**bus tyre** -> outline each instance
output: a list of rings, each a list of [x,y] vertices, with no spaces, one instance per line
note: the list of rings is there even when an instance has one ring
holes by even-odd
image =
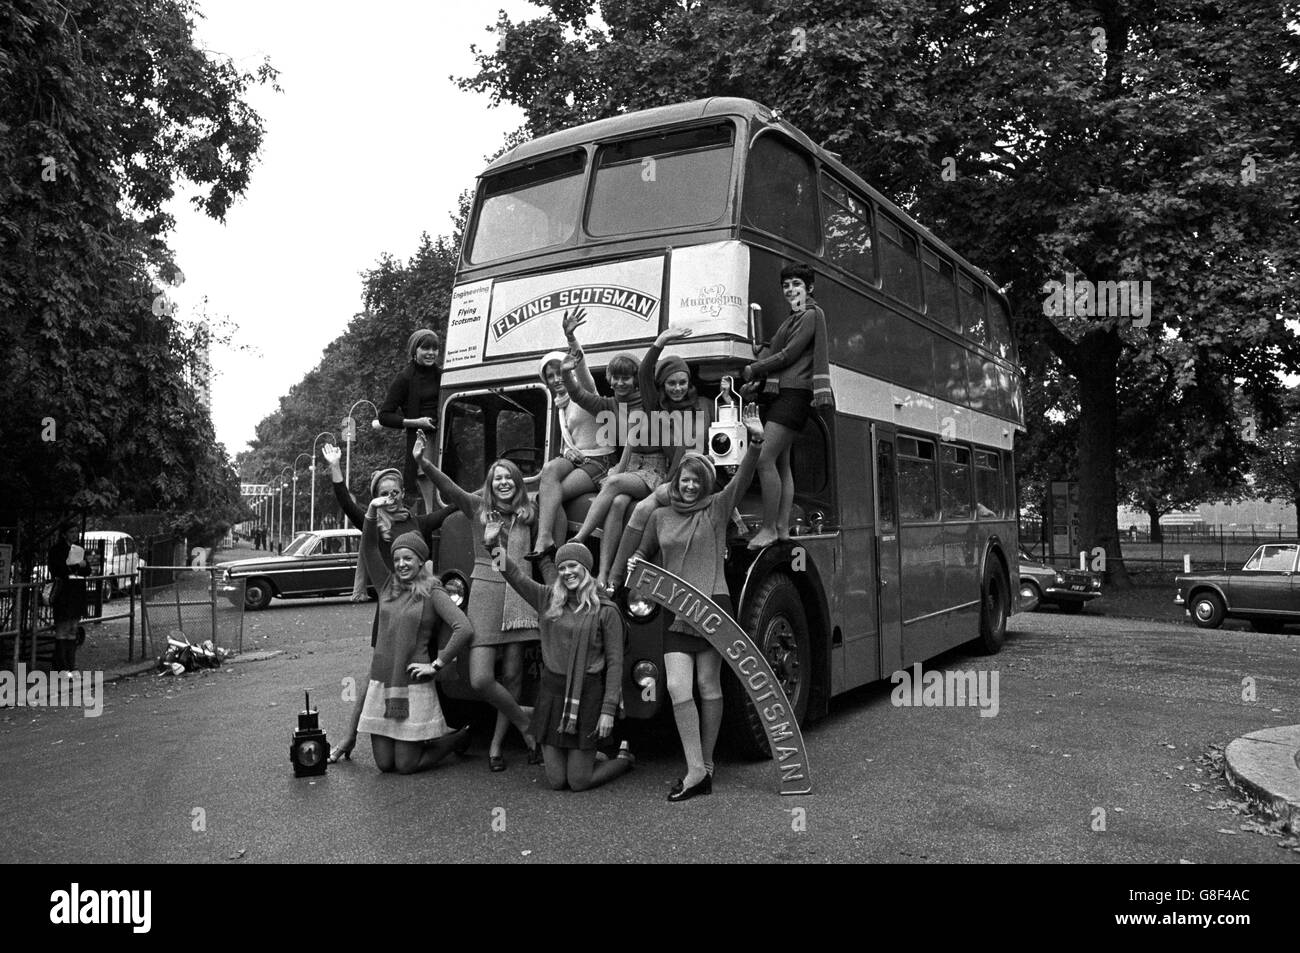
[[[767,578],[747,602],[743,617],[738,620],[762,652],[785,692],[798,722],[803,723],[808,709],[813,675],[809,630],[801,597],[793,581],[781,572]],[[771,757],[763,720],[735,675],[728,669],[723,678],[724,714],[729,736],[744,756],[756,759]]]
[[[987,560],[981,592],[978,638],[972,642],[977,651],[987,654],[994,654],[999,652],[1004,642],[1009,611],[1009,600],[1010,588],[1006,573],[1000,560],[990,554]]]
[[[1197,627],[1215,629],[1219,628],[1225,618],[1225,606],[1223,600],[1214,592],[1207,590],[1198,593],[1191,601],[1191,612]]]

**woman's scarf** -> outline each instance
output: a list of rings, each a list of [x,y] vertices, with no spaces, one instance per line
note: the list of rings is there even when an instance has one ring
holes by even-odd
[[[488,518],[502,522],[502,534],[508,557],[518,565],[527,565],[525,558],[530,548],[531,540],[530,528],[525,524],[517,524],[516,514],[497,510],[494,515],[491,511]],[[502,580],[505,589],[501,625],[503,631],[534,628],[538,625],[535,606],[529,601]]]
[[[409,718],[409,692],[410,678],[407,667],[414,658],[419,645],[420,632],[432,621],[426,618],[433,609],[432,600],[423,599],[412,587],[399,585],[391,576],[379,597],[406,623],[396,632],[381,633],[381,638],[388,635],[384,647],[392,655],[387,660],[388,670],[384,677],[384,717],[399,720]],[[409,630],[409,611],[412,606],[418,607],[421,616],[414,633]]]
[[[683,565],[689,565],[692,548],[698,543],[712,542],[714,531],[708,510],[717,484],[716,469],[708,456],[694,451],[686,451],[669,478],[669,504],[676,513],[689,516],[684,529],[688,541],[683,557]],[[678,477],[684,464],[690,459],[699,460],[708,476],[701,484],[700,491],[695,500],[689,504],[678,496]],[[703,539],[706,534],[710,540]]]
[[[785,346],[796,320],[808,310],[812,311],[815,324],[814,339],[813,397],[812,406],[834,409],[834,396],[831,387],[829,369],[829,340],[824,312],[810,295],[805,301],[805,312],[792,312],[775,334],[769,346],[771,351],[778,351]],[[764,385],[764,392],[773,395],[780,394],[779,376],[768,375]]]
[[[567,661],[563,706],[558,730],[565,734],[577,734],[578,720],[582,690],[586,675],[587,659],[591,638],[601,621],[602,610],[605,606],[614,607],[614,603],[601,593],[598,607],[586,617],[579,620],[576,637],[573,641]],[[570,607],[565,611],[573,611]]]

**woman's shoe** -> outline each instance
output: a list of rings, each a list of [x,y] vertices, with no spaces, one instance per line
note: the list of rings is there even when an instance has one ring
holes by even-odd
[[[490,771],[495,773],[506,771],[506,764],[502,755],[490,755],[488,761]]]
[[[539,551],[526,554],[524,558],[528,561],[534,563],[539,562],[548,557],[554,560],[559,548],[553,543]]]
[[[702,780],[689,787],[685,787],[668,795],[667,800],[671,802],[683,801],[701,795],[710,795],[712,790],[712,777],[706,774]]]
[[[625,739],[621,744],[615,759],[628,761],[629,766],[634,766],[636,759],[634,755],[631,751]]]
[[[471,739],[469,727],[465,726],[458,730],[458,736],[451,750],[458,755],[463,756],[469,750]]]
[[[528,765],[539,765],[544,763],[544,758],[541,744],[536,744],[529,750],[528,759]]]

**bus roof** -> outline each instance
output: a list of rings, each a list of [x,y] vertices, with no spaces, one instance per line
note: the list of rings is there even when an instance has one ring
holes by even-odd
[[[914,229],[917,235],[980,279],[998,295],[1004,297],[998,285],[979,268],[971,263],[909,214],[879,192],[833,154],[816,143],[771,108],[752,100],[738,97],[713,97],[690,102],[663,106],[618,115],[561,130],[520,144],[493,161],[478,178],[573,147],[599,141],[618,138],[644,130],[683,124],[711,117],[733,116],[757,121],[766,126],[778,128],[816,156],[821,163]]]

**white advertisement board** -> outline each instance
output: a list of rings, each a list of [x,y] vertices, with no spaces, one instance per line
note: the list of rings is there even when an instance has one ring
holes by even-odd
[[[675,249],[672,255],[668,307],[670,324],[692,327],[696,334],[728,333],[746,337],[748,332],[748,305],[749,259],[748,248],[740,241],[726,241]]]

